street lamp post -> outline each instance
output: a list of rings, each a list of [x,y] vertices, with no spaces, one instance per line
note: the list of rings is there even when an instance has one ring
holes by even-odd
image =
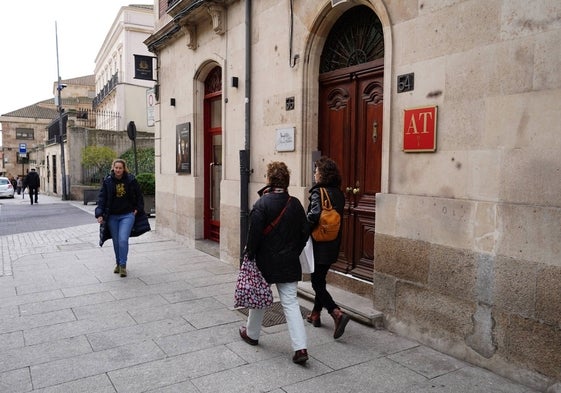
[[[67,200],[67,191],[65,162],[65,158],[63,136],[64,129],[63,128],[63,113],[64,109],[62,108],[61,93],[62,89],[67,86],[63,84],[62,85],[61,80],[59,67],[58,44],[58,40],[57,25],[55,20],[55,28],[57,60],[57,70],[58,80],[57,87],[58,99],[58,103],[57,108],[59,116],[59,140],[61,148],[61,166],[62,188],[62,200]]]

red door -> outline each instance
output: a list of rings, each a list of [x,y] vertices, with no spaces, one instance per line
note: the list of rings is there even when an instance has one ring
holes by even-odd
[[[205,186],[204,201],[204,238],[219,242],[220,238],[220,188],[222,177],[222,112],[221,67],[215,67],[210,73],[205,82],[204,113],[204,182]]]
[[[383,98],[383,62],[377,61],[369,63],[325,73],[320,76],[320,96],[318,145],[321,152],[335,160],[340,166],[342,177],[342,190],[346,196],[346,202],[343,220],[343,241],[338,262],[332,268],[372,282],[373,270],[375,211],[375,194],[381,191],[381,157]]]

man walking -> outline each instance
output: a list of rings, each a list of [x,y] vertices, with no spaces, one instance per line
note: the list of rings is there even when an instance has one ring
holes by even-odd
[[[27,175],[25,179],[25,185],[28,189],[28,194],[30,199],[31,205],[38,202],[38,192],[40,185],[40,178],[34,167]]]

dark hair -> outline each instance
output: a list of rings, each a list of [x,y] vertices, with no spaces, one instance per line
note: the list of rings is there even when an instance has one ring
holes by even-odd
[[[320,177],[320,183],[326,185],[336,187],[340,187],[341,183],[341,175],[338,166],[335,161],[325,156],[323,156],[314,163],[319,173]]]
[[[288,188],[290,180],[290,172],[285,163],[276,161],[268,164],[267,167],[267,178],[270,186],[275,187],[284,188]]]

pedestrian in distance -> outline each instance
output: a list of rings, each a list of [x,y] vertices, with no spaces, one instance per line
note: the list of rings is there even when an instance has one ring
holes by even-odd
[[[313,239],[314,260],[315,266],[311,278],[312,287],[315,293],[314,304],[312,311],[306,318],[314,327],[321,327],[321,312],[324,307],[334,320],[334,338],[336,339],[342,336],[349,321],[349,316],[343,312],[333,299],[326,287],[327,283],[326,278],[330,267],[338,258],[342,235],[342,225],[335,240],[319,242]],[[307,218],[310,224],[310,233],[319,223],[322,210],[321,187],[326,190],[333,207],[342,218],[345,201],[344,195],[340,189],[341,185],[341,176],[337,164],[330,158],[324,156],[316,161],[314,174],[315,184],[310,190],[309,203],[307,213]]]
[[[302,273],[299,256],[305,245],[308,237],[308,225],[304,208],[298,199],[289,195],[288,189],[291,173],[284,162],[270,162],[267,167],[267,185],[257,192],[260,197],[254,205],[250,214],[250,220],[246,247],[245,251],[249,259],[254,259],[265,280],[270,284],[275,284],[287,323],[289,333],[294,354],[292,359],[294,363],[303,365],[308,360],[306,332],[297,296],[297,286],[302,277]],[[240,327],[239,334],[244,341],[251,345],[258,345],[265,309],[250,309],[246,325]]]
[[[129,240],[133,226],[135,222],[135,215],[144,213],[144,205],[143,196],[137,180],[134,175],[130,174],[127,169],[126,162],[120,158],[113,161],[111,173],[103,181],[98,197],[98,201],[95,210],[95,216],[99,224],[105,224],[108,228],[112,239],[116,263],[113,272],[121,277],[127,277],[127,263],[129,247]]]
[[[40,179],[38,174],[35,168],[31,168],[27,175],[25,179],[25,186],[28,190],[28,193],[31,205],[38,202],[38,193],[40,185]]]
[[[18,175],[16,181],[16,186],[17,194],[20,195],[22,191],[23,183],[22,177]]]

